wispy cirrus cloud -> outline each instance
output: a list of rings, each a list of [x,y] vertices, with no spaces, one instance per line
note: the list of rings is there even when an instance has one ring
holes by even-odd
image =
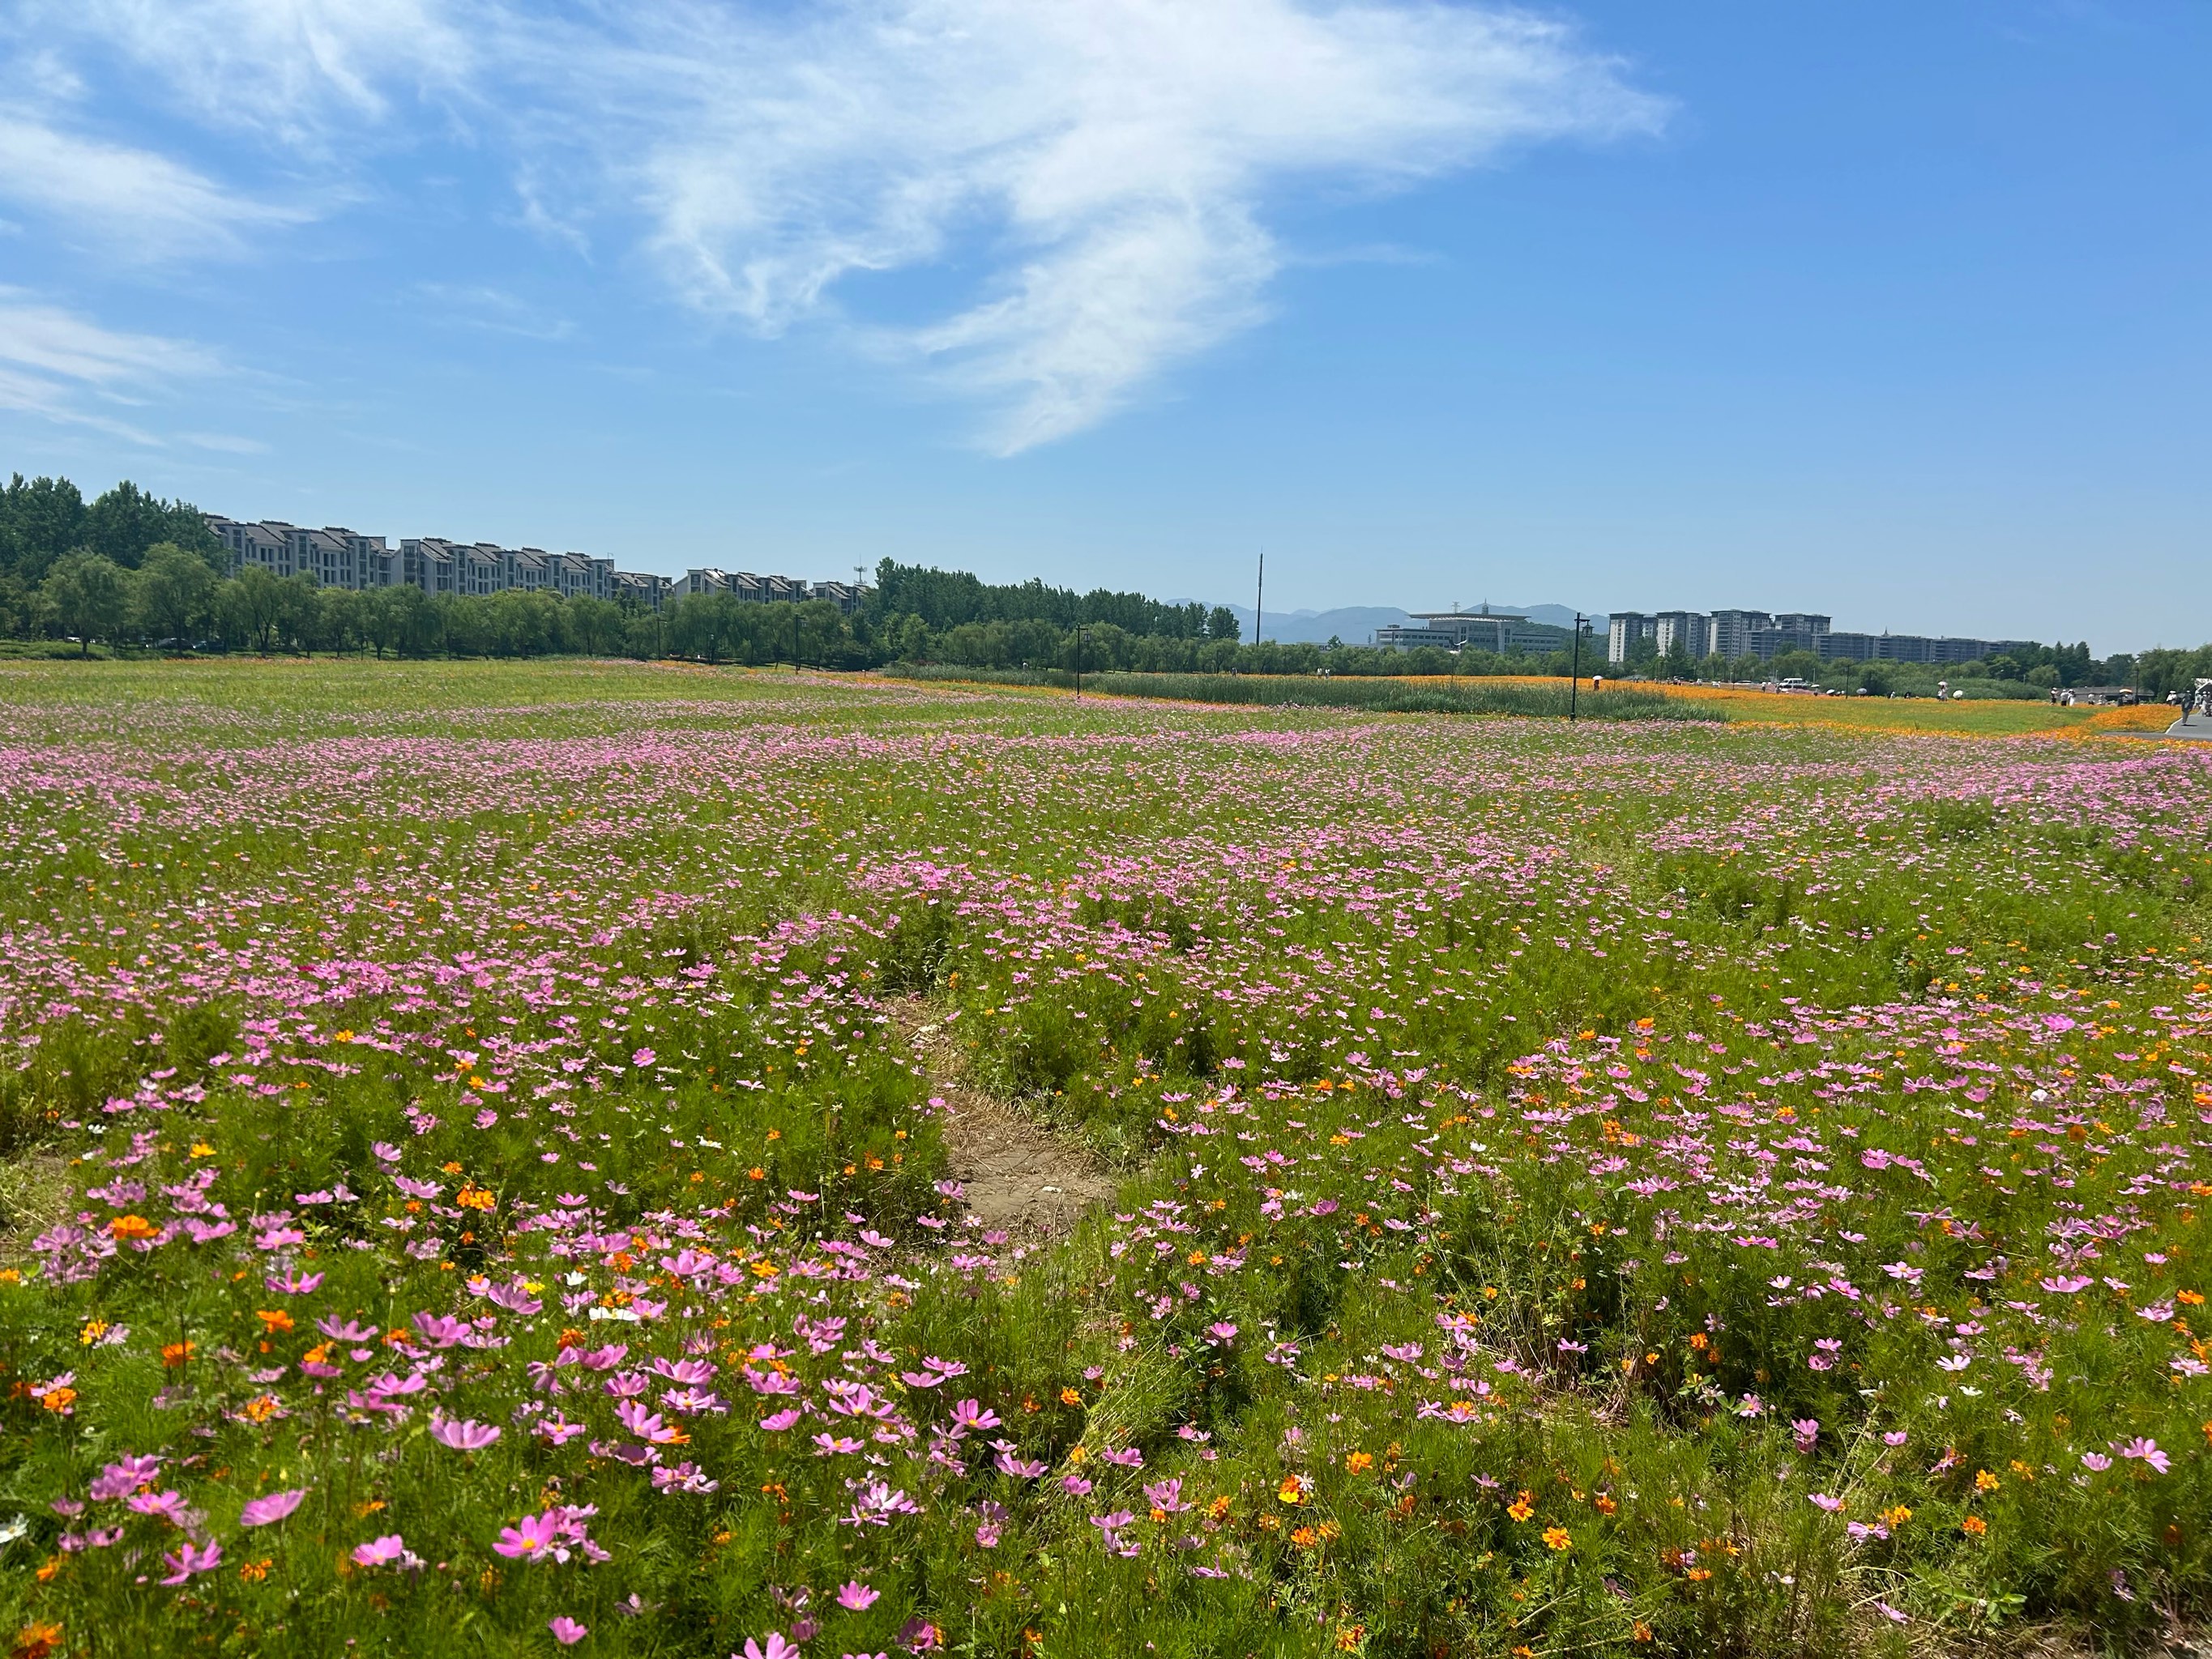
[[[687,302],[771,333],[823,313],[848,318],[867,343],[927,364],[995,407],[983,440],[1006,454],[1085,428],[1127,404],[1166,368],[1267,314],[1267,288],[1285,257],[1266,222],[1273,208],[1298,196],[1395,190],[1495,159],[1522,143],[1656,131],[1667,112],[1563,25],[1511,10],[1385,0],[1327,5],[1273,0],[859,0],[823,11],[766,14],[703,3],[632,9],[592,53],[562,45],[539,70],[559,104],[592,107],[603,173],[630,188],[650,214],[646,245]],[[854,276],[951,264],[975,273],[967,301],[921,323],[872,326],[837,302]]]
[[[0,287],[0,405],[64,424],[86,426],[135,441],[155,446],[162,441],[124,415],[168,393],[182,392],[216,375],[223,367],[216,355],[191,342],[112,330],[19,289]]]
[[[25,0],[25,9],[47,37],[93,37],[112,48],[164,88],[168,104],[211,126],[247,131],[304,150],[323,150],[334,132],[382,123],[411,94],[461,94],[483,68],[477,45],[508,26],[500,9],[453,0]]]
[[[268,204],[227,188],[203,173],[155,151],[83,137],[22,109],[0,106],[0,198],[97,243],[103,255],[137,262],[239,255],[252,232],[295,224],[310,216],[304,210]]]
[[[173,107],[204,123],[250,130],[306,166],[334,162],[337,131],[422,145],[453,133],[498,145],[516,182],[520,220],[576,247],[627,236],[684,307],[768,337],[814,323],[985,405],[984,447],[1008,454],[1085,429],[1139,398],[1165,372],[1268,315],[1270,284],[1290,255],[1270,225],[1285,203],[1410,188],[1538,143],[1653,133],[1668,112],[1564,23],[1503,7],[1408,0],[860,0],[805,8],[731,0],[588,0],[557,8],[512,0],[90,0],[55,23],[118,43],[143,70],[170,64]],[[917,314],[915,289],[939,296]]]

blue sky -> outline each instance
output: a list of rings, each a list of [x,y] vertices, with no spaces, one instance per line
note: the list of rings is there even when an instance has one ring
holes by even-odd
[[[1277,0],[647,0],[542,7],[478,0],[18,0],[0,22],[0,467],[138,482],[233,514],[586,550],[662,571],[703,562],[828,577],[887,554],[1016,576],[1249,602],[1254,554],[1267,551],[1269,607],[1561,601],[1596,609],[1737,605],[1829,611],[1845,627],[2089,639],[2100,651],[2212,638],[2212,20],[2199,0],[1788,5],[1601,0],[1564,9]]]

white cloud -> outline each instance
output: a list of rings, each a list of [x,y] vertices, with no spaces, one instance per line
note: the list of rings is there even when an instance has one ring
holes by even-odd
[[[0,408],[14,409],[61,423],[87,426],[141,443],[157,444],[160,440],[112,411],[140,406],[184,384],[213,376],[222,366],[215,355],[190,342],[114,331],[15,289],[0,287]]]
[[[21,110],[0,106],[0,197],[58,219],[73,230],[96,237],[105,251],[134,259],[161,259],[181,256],[232,256],[240,252],[248,232],[295,222],[307,216],[298,210],[274,206],[237,195],[189,167],[149,150],[108,143],[65,132]]]
[[[295,145],[317,147],[334,128],[380,119],[391,114],[395,90],[452,89],[465,84],[477,62],[471,31],[490,27],[492,16],[441,0],[27,0],[47,29],[90,33],[106,40],[163,83],[173,101],[214,125],[257,131]]]
[[[549,343],[574,339],[577,330],[572,320],[550,313],[507,291],[491,286],[427,283],[416,284],[412,294],[439,314],[460,326]]]
[[[1167,369],[1267,315],[1269,283],[1287,258],[1267,223],[1286,199],[1393,190],[1494,160],[1520,143],[1654,131],[1666,111],[1562,24],[1501,7],[1425,0],[582,0],[556,8],[529,0],[28,0],[55,31],[92,28],[166,82],[173,104],[203,122],[257,132],[305,164],[342,169],[369,127],[390,143],[495,142],[517,182],[520,219],[582,250],[586,226],[642,220],[641,241],[661,279],[690,307],[771,335],[811,319],[830,319],[860,347],[904,361],[991,405],[987,444],[1008,453],[1082,429],[1125,406]],[[926,272],[880,304],[866,276]],[[927,315],[884,316],[923,290],[942,295]]]
[[[956,383],[990,395],[1000,407],[988,441],[1005,453],[1082,429],[1123,404],[1161,370],[1265,314],[1265,289],[1283,257],[1262,222],[1268,208],[1293,191],[1395,187],[1486,161],[1518,142],[1653,131],[1664,112],[1559,26],[1511,12],[1421,3],[1310,4],[1289,0],[857,0],[781,24],[719,5],[681,4],[632,11],[619,50],[559,48],[566,97],[593,106],[602,161],[652,212],[651,246],[686,300],[772,332],[825,308],[839,281],[861,272],[977,260],[979,289],[947,317],[871,336],[944,362]]]

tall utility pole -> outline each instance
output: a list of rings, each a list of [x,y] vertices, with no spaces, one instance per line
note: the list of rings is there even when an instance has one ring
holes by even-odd
[[[1079,615],[1076,632],[1074,668],[1074,695],[1077,701],[1080,699],[1083,662],[1084,623]]]
[[[1581,641],[1588,623],[1583,613],[1577,612],[1574,618],[1572,641],[1572,657],[1571,671],[1570,722],[1574,723],[1577,717],[1577,700],[1579,679],[1579,652]]]
[[[1255,645],[1261,643],[1263,639],[1264,563],[1264,550],[1258,555],[1258,576],[1255,594]]]

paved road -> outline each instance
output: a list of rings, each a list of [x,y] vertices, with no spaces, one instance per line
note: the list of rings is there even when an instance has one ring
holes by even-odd
[[[2199,712],[2191,715],[2185,723],[2178,720],[2164,732],[2133,731],[2122,734],[2129,737],[2157,740],[2179,740],[2212,743],[2212,714]]]

